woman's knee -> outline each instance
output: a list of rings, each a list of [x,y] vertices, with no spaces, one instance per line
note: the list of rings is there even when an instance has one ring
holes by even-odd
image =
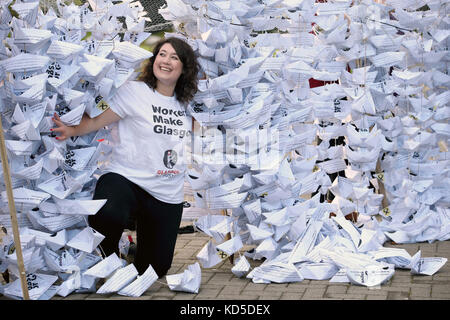
[[[104,206],[94,215],[88,217],[89,224],[95,229],[97,228],[101,229],[113,227],[118,227],[116,228],[124,227],[125,223],[128,220],[124,216],[126,213],[120,210],[111,203],[108,204],[109,200],[108,199]]]
[[[131,212],[136,205],[136,198],[133,190],[127,183],[128,180],[117,174],[109,173],[100,177],[99,181],[97,183],[93,198],[93,200],[101,200],[106,199],[106,202],[95,215],[89,217],[89,221],[98,225],[104,223],[109,224],[118,225],[124,228],[128,225]]]

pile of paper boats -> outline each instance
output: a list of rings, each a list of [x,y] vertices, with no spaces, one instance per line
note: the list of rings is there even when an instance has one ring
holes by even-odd
[[[193,196],[192,206],[210,213],[197,219],[194,226],[212,238],[197,256],[198,261],[183,272],[165,277],[170,289],[198,293],[202,268],[212,268],[233,253],[237,258],[231,270],[238,277],[250,277],[254,283],[289,282],[316,279],[376,286],[390,280],[396,268],[410,269],[412,273],[432,275],[446,263],[447,258],[412,256],[404,249],[382,247],[385,242],[405,243],[443,241],[450,238],[448,142],[449,138],[448,47],[448,1],[386,0],[384,4],[364,0],[352,5],[352,1],[274,0],[226,1],[171,0],[158,12],[174,25],[175,32],[165,34],[186,39],[198,55],[201,68],[199,90],[188,110],[199,124],[190,149],[187,192]],[[51,117],[56,111],[67,124],[78,124],[84,111],[93,118],[105,110],[105,102],[124,82],[135,79],[139,65],[152,54],[138,46],[150,36],[145,30],[146,13],[139,2],[89,1],[80,6],[56,1],[56,6],[43,13],[37,1],[17,1],[9,7],[11,0],[1,0],[0,29],[3,40],[0,45],[0,106],[10,166],[29,292],[32,299],[49,299],[56,294],[65,296],[73,292],[116,293],[139,297],[158,279],[152,267],[139,277],[135,267],[114,254],[102,260],[98,252],[104,236],[87,224],[87,215],[96,214],[106,200],[91,200],[97,176],[111,149],[109,133],[106,129],[62,142],[53,139]],[[22,298],[5,186],[3,184],[0,223],[8,231],[0,239],[0,272],[8,271],[13,281],[0,287],[0,294],[14,298]],[[310,79],[324,82],[322,86],[310,87]],[[252,269],[247,259],[263,261]],[[126,239],[121,239],[121,251],[126,255]],[[106,280],[97,291],[98,279]]]
[[[213,267],[229,255],[238,254],[232,273],[250,278],[255,282],[288,282],[316,279],[372,286],[387,282],[397,268],[406,268],[418,274],[433,274],[446,262],[445,258],[420,258],[420,251],[411,257],[404,249],[382,247],[387,240],[402,243],[443,241],[450,238],[448,154],[449,81],[448,68],[448,17],[444,14],[448,1],[385,1],[384,5],[371,1],[329,1],[323,4],[312,1],[218,1],[170,0],[160,12],[166,20],[172,20],[176,30],[173,35],[185,39],[197,50],[202,70],[200,88],[190,112],[202,127],[192,146],[192,166],[187,175],[196,207],[212,210],[222,210],[229,215],[205,215],[196,221],[195,226],[212,238],[197,256],[203,268]],[[247,259],[265,260],[252,271]],[[322,86],[310,87],[310,78],[324,82]],[[245,245],[253,246],[254,250],[240,254]]]

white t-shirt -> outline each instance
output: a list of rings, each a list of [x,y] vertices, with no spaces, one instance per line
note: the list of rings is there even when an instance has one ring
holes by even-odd
[[[159,200],[174,204],[183,202],[184,198],[183,190],[186,167],[184,153],[185,143],[191,140],[192,118],[187,116],[185,108],[173,97],[164,96],[141,81],[130,81],[120,87],[115,95],[107,101],[110,107],[121,119],[117,123],[117,140],[111,156],[110,163],[106,165],[105,171],[117,173],[135,183]]]

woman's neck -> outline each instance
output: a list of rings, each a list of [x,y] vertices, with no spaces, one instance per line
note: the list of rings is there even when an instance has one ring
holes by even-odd
[[[158,82],[155,89],[157,92],[165,96],[172,97],[174,94],[175,86],[168,86],[163,84],[159,82]]]

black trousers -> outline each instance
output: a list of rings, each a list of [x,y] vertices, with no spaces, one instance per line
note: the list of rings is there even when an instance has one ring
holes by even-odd
[[[339,145],[344,145],[345,147],[345,140],[344,136],[340,136],[336,139],[330,139],[329,142],[329,147],[333,147]],[[335,197],[332,192],[328,191],[328,193],[326,194],[321,194],[320,197],[320,202],[322,203],[328,200],[332,201]],[[340,171],[335,173],[329,174],[328,175],[332,183],[335,180],[337,176],[345,177],[345,171]],[[321,186],[319,186],[317,190],[310,195],[313,196],[317,194],[318,193]],[[327,158],[328,159],[316,161],[316,163],[319,163],[324,161],[331,160]],[[318,144],[322,143],[322,139],[318,138]],[[348,165],[348,160],[344,159],[347,165]]]
[[[117,173],[108,173],[101,176],[96,185],[93,199],[107,199],[106,203],[95,215],[89,216],[89,225],[106,237],[100,244],[107,257],[114,252],[119,253],[118,244],[124,229],[129,229],[130,221],[136,221],[137,246],[134,264],[140,275],[147,269],[150,263],[160,278],[164,276],[171,267],[174,253],[176,240],[183,210],[182,204],[172,204],[163,202],[155,198],[137,185]]]

